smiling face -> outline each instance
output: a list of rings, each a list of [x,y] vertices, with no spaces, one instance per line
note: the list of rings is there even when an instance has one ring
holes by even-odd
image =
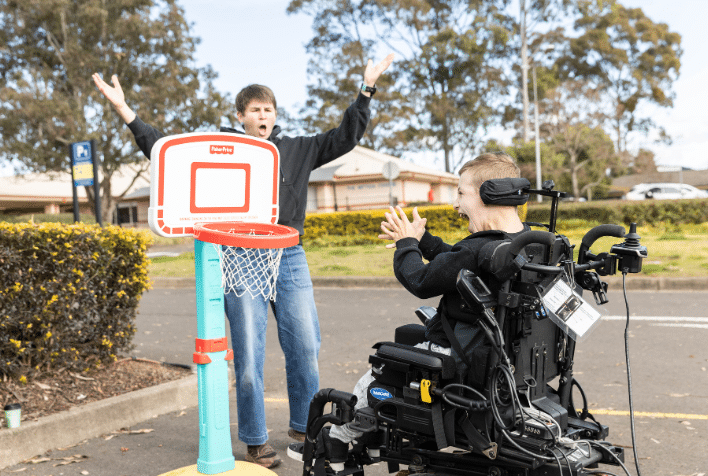
[[[277,115],[275,106],[272,103],[254,99],[245,107],[244,112],[237,112],[238,121],[242,123],[246,134],[252,136],[264,139],[268,139],[270,136],[274,127]]]
[[[479,186],[474,183],[474,175],[472,171],[464,171],[460,177],[458,188],[458,194],[454,204],[454,209],[459,213],[461,218],[468,220],[468,232],[473,233],[485,230],[487,208],[482,201],[479,192]]]

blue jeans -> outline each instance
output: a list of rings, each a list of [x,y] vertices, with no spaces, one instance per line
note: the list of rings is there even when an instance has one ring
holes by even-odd
[[[290,411],[290,427],[298,431],[305,432],[310,400],[319,389],[318,355],[320,346],[320,332],[311,279],[303,247],[298,245],[283,250],[276,286],[276,301],[270,303],[277,321],[279,342],[285,356],[287,386]],[[254,298],[247,292],[239,298],[233,293],[225,294],[225,309],[230,324],[236,380],[236,390],[238,421],[238,438],[248,445],[262,445],[268,440],[265,412],[263,375],[268,308],[268,302],[261,295]]]

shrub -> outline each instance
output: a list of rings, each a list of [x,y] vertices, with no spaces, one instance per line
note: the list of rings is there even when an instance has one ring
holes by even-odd
[[[661,223],[669,223],[675,225],[708,223],[708,199],[700,199],[686,200],[679,200],[643,201],[632,202],[624,201],[605,201],[574,203],[560,203],[558,211],[558,223],[576,219],[600,223],[611,223],[629,225],[632,221],[640,225],[657,225]],[[548,222],[550,207],[550,201],[539,205],[533,204],[528,207],[528,221],[546,223]]]
[[[140,296],[148,287],[146,251],[150,235],[138,231],[111,226],[101,228],[95,225],[47,223],[10,224],[0,221],[0,373],[15,378],[24,378],[44,372],[67,370],[81,371],[115,360],[118,352],[130,350],[135,329],[134,321]]]
[[[624,225],[628,228],[630,223],[635,222],[639,225],[672,226],[691,224],[699,224],[708,222],[708,199],[689,200],[641,201],[640,202],[610,201],[583,202],[579,203],[561,202],[558,209],[557,225],[565,230],[574,229],[588,229],[594,225],[606,223]],[[305,246],[343,246],[379,243],[377,238],[386,210],[369,210],[310,214],[306,217],[304,241]],[[464,233],[465,222],[461,220],[451,205],[419,207],[420,215],[428,219],[426,227],[433,234],[440,235]],[[531,203],[526,207],[519,207],[519,216],[525,221],[547,224],[550,217],[550,200],[541,204]],[[408,207],[403,210],[411,217],[412,208]]]
[[[305,236],[307,240],[315,241],[319,238],[327,236],[346,236],[350,240],[345,244],[355,244],[350,241],[373,242],[378,242],[377,236],[381,232],[380,228],[381,222],[385,220],[384,214],[387,210],[350,211],[333,213],[319,213],[307,215],[305,222]],[[427,219],[427,229],[432,233],[441,233],[459,230],[465,224],[450,205],[437,206],[419,207],[419,213]],[[410,219],[412,211],[411,206],[403,209]]]
[[[34,214],[10,215],[0,214],[0,222],[17,223],[32,222],[36,223],[53,222],[68,224],[74,223],[74,217],[73,213],[62,213],[58,214]],[[90,214],[80,214],[80,221],[83,223],[92,224],[96,223],[94,215]]]

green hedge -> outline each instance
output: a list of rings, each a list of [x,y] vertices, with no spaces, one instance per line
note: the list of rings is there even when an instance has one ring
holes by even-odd
[[[35,223],[12,224],[0,221],[0,374],[23,380],[41,373],[68,370],[80,371],[115,360],[118,352],[130,350],[135,329],[134,322],[140,297],[148,287],[146,248],[150,239],[149,234],[112,226],[102,227],[84,224]]]
[[[655,225],[661,223],[674,225],[687,224],[698,224],[708,222],[708,199],[690,200],[638,201],[601,201],[574,203],[568,202],[560,202],[558,212],[558,224],[568,221],[578,224],[594,223],[599,224],[607,223],[629,225],[632,221],[642,225]],[[386,210],[368,210],[331,213],[308,214],[305,221],[305,243],[315,245],[344,245],[374,243],[380,242],[377,238]],[[427,229],[434,234],[441,234],[460,231],[466,224],[454,210],[451,205],[435,206],[418,208],[420,215],[427,218]],[[550,200],[541,204],[530,203],[524,220],[541,223],[548,223],[550,215]],[[411,208],[405,208],[407,215],[411,216]],[[524,215],[524,210],[520,209],[520,215]]]
[[[604,201],[573,203],[560,202],[558,212],[558,223],[568,220],[581,220],[599,223],[610,223],[628,225],[633,222],[639,225],[655,225],[662,223],[675,225],[688,224],[698,224],[708,222],[708,199],[684,200],[636,201]],[[542,204],[531,204],[528,208],[527,221],[547,223],[550,215],[550,201]]]
[[[74,223],[74,217],[73,213],[62,213],[58,214],[34,214],[12,215],[0,214],[0,222],[17,223],[24,223],[28,222],[39,223],[52,222],[68,224]],[[88,224],[94,224],[97,223],[93,214],[80,214],[80,222]]]
[[[380,225],[385,219],[384,214],[387,210],[380,210],[351,211],[331,213],[319,213],[307,215],[304,226],[306,243],[321,244],[331,241],[330,237],[347,237],[346,241],[336,240],[339,245],[372,243],[379,242],[377,236],[381,232]],[[432,233],[442,233],[459,230],[465,223],[453,209],[452,206],[430,206],[428,207],[418,207],[419,214],[427,219],[427,229]],[[412,208],[405,208],[404,210],[410,219]]]

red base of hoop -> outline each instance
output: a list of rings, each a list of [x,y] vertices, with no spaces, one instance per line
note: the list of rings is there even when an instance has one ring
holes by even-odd
[[[284,225],[263,223],[225,222],[199,223],[194,225],[193,237],[201,241],[222,245],[246,248],[259,248],[266,249],[290,247],[299,244],[299,234],[296,229]]]

